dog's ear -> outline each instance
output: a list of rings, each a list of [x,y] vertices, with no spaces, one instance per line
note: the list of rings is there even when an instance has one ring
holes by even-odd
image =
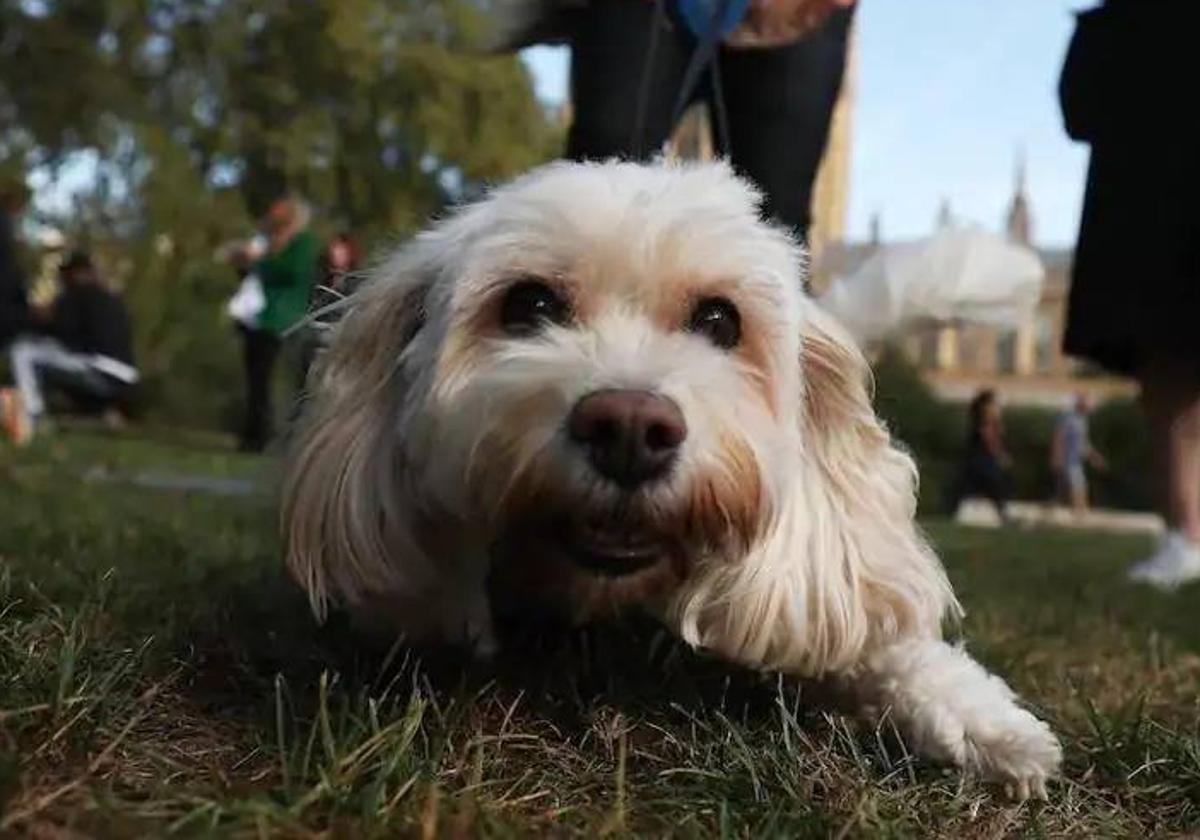
[[[352,604],[401,585],[406,555],[420,556],[401,494],[404,466],[399,434],[400,417],[416,362],[411,357],[412,342],[424,323],[427,285],[418,273],[384,269],[347,300],[342,320],[332,329],[327,347],[310,376],[304,408],[288,443],[284,466],[280,521],[289,570],[308,593],[315,614],[322,619],[330,601]]]
[[[810,532],[808,561],[839,577],[838,585],[852,610],[860,612],[868,637],[937,633],[944,614],[959,610],[943,569],[915,524],[918,472],[912,457],[895,443],[872,407],[870,366],[855,342],[835,319],[808,300],[802,344],[801,444],[810,474],[817,478],[810,503],[822,507],[828,518],[827,527]]]
[[[746,555],[733,562],[702,563],[663,614],[686,640],[753,667],[818,676],[855,667],[870,650],[902,637],[937,637],[944,614],[957,614],[957,604],[941,566],[914,523],[916,472],[912,459],[895,445],[871,406],[869,365],[852,340],[831,317],[806,300],[801,351],[796,460],[787,463],[788,481],[770,528]]]

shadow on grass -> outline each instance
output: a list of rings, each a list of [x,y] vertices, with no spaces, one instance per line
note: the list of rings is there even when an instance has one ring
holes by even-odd
[[[715,709],[742,720],[764,719],[777,711],[779,679],[757,674],[694,651],[649,619],[631,616],[615,621],[575,629],[548,622],[504,625],[500,653],[486,662],[458,649],[411,648],[398,641],[390,647],[355,631],[347,614],[335,611],[323,626],[316,625],[298,588],[281,574],[269,574],[254,583],[225,581],[218,596],[222,604],[220,624],[178,629],[177,655],[191,664],[196,674],[191,689],[211,707],[228,709],[232,703],[262,710],[278,676],[288,684],[299,715],[312,714],[322,675],[337,675],[341,691],[371,696],[398,682],[417,684],[441,697],[467,698],[486,691],[501,697],[522,698],[522,706],[569,732],[588,726],[591,713],[599,705],[610,706],[634,717],[673,708],[684,710]]]

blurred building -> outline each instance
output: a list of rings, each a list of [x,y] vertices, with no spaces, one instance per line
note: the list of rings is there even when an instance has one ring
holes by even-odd
[[[981,325],[951,324],[915,328],[899,339],[902,348],[938,393],[946,399],[966,400],[983,387],[994,387],[1011,403],[1061,406],[1074,393],[1087,392],[1096,400],[1134,394],[1132,382],[1108,376],[1061,352],[1068,302],[1073,250],[1038,247],[1035,238],[1034,214],[1028,195],[1024,162],[1019,158],[1016,169],[1013,194],[1004,218],[1004,231],[1009,239],[1038,253],[1046,272],[1041,298],[1031,318],[1017,330],[1005,330]],[[833,278],[851,274],[883,245],[880,220],[873,219],[869,241],[859,243],[843,242],[829,243],[818,261],[814,277],[814,289],[824,289]],[[953,212],[948,202],[943,202],[933,228],[954,224]]]
[[[813,194],[813,220],[809,234],[809,247],[812,260],[818,261],[828,246],[845,240],[850,184],[850,167],[852,151],[852,120],[857,94],[857,40],[852,29],[843,84],[834,110],[827,147],[817,176]]]

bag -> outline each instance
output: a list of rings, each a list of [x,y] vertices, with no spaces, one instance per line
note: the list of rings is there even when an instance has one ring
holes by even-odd
[[[227,313],[233,320],[250,329],[257,329],[259,319],[266,306],[266,300],[261,281],[256,274],[250,273],[245,276],[236,292],[227,303]]]

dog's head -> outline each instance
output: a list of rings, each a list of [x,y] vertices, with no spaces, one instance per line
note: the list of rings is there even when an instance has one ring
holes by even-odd
[[[770,584],[797,574],[812,586],[862,601],[867,587],[889,605],[877,619],[887,626],[928,621],[902,580],[894,587],[869,571],[886,560],[861,556],[873,551],[928,555],[912,528],[913,480],[910,461],[892,447],[869,406],[862,357],[802,294],[802,254],[788,235],[761,220],[757,193],[723,166],[607,164],[553,164],[515,181],[429,230],[385,264],[352,300],[310,385],[310,400],[291,452],[283,509],[290,563],[320,608],[329,595],[351,602],[373,591],[431,589],[486,574],[505,599],[541,601],[580,618],[631,601],[647,601],[698,642],[713,644],[711,626],[731,621],[720,604],[757,599],[761,620],[798,608],[780,603]],[[825,540],[828,557],[814,557],[813,539]]]

